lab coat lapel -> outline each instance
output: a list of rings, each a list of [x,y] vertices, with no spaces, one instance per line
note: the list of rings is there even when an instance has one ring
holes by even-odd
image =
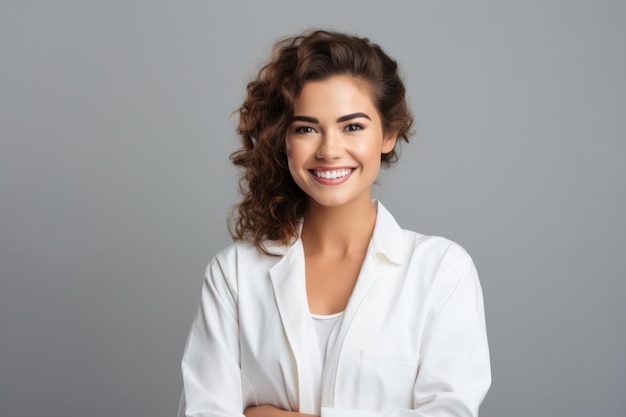
[[[285,332],[296,363],[299,411],[305,413],[319,413],[319,405],[321,373],[321,361],[315,328],[310,315],[306,293],[304,254],[301,240],[297,240],[291,247],[287,253],[275,266],[270,269],[270,273],[275,297]]]
[[[337,374],[341,357],[342,347],[348,332],[352,327],[352,322],[354,318],[368,294],[373,288],[375,284],[381,276],[381,270],[375,255],[370,244],[368,251],[361,268],[355,287],[344,312],[342,319],[331,335],[327,351],[326,362],[324,369],[322,384],[322,406],[337,405],[335,399],[335,395],[338,391],[350,389],[347,387],[336,386],[339,375]]]

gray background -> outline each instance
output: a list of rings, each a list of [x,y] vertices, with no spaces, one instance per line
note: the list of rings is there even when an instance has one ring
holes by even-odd
[[[405,228],[449,237],[464,245],[476,260],[485,293],[494,383],[482,409],[482,417],[575,416],[626,416],[625,251],[626,107],[626,5],[619,1],[535,1],[503,2],[397,1],[374,3],[354,0],[345,2],[1,1],[0,8],[0,416],[172,416],[176,411],[181,385],[179,362],[197,303],[204,267],[211,257],[229,242],[225,220],[230,206],[237,201],[235,172],[227,157],[238,146],[231,113],[243,99],[244,87],[277,38],[313,26],[346,30],[373,38],[401,63],[419,130],[396,167],[382,175],[376,193]]]

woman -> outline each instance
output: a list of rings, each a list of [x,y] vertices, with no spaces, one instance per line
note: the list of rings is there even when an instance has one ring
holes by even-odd
[[[491,381],[481,288],[471,259],[458,244],[439,237],[430,237],[401,229],[380,202],[371,200],[371,188],[382,164],[393,163],[398,140],[408,140],[412,119],[395,61],[366,39],[318,30],[277,43],[271,59],[248,86],[247,97],[239,111],[243,147],[232,155],[233,163],[243,168],[241,184],[243,200],[237,207],[233,233],[236,243],[219,253],[207,267],[199,310],[193,323],[182,362],[184,386],[179,415],[208,416],[287,417],[294,414],[367,417],[376,415],[437,416],[475,416]]]

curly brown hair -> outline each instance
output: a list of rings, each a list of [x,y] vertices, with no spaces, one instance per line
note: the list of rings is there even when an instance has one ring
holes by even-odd
[[[241,202],[233,208],[230,230],[233,239],[251,241],[261,253],[269,254],[263,241],[273,240],[288,244],[297,236],[299,222],[305,212],[307,196],[295,183],[289,172],[285,150],[286,131],[292,120],[294,102],[306,82],[324,80],[336,75],[345,75],[366,81],[374,103],[379,111],[385,132],[395,132],[398,138],[408,142],[413,119],[406,102],[404,85],[398,73],[398,64],[377,45],[364,38],[330,31],[316,30],[279,41],[274,47],[269,62],[260,69],[256,78],[247,84],[247,97],[238,110],[239,120],[237,131],[242,140],[242,147],[231,155],[232,164],[244,168],[238,185],[243,198]],[[382,166],[388,166],[397,160],[395,149],[381,156]]]

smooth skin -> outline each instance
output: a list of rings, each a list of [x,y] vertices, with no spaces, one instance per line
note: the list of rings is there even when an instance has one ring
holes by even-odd
[[[376,219],[376,210],[371,200],[371,188],[379,172],[381,155],[393,151],[397,137],[396,132],[385,132],[378,110],[372,100],[366,82],[347,76],[334,76],[325,80],[308,82],[304,87],[294,103],[294,117],[286,135],[286,150],[290,172],[296,183],[309,197],[301,235],[305,259],[306,288],[309,308],[312,313],[326,315],[343,311],[353,290],[372,235]],[[282,410],[269,404],[245,409],[245,417],[295,417],[312,415]]]

